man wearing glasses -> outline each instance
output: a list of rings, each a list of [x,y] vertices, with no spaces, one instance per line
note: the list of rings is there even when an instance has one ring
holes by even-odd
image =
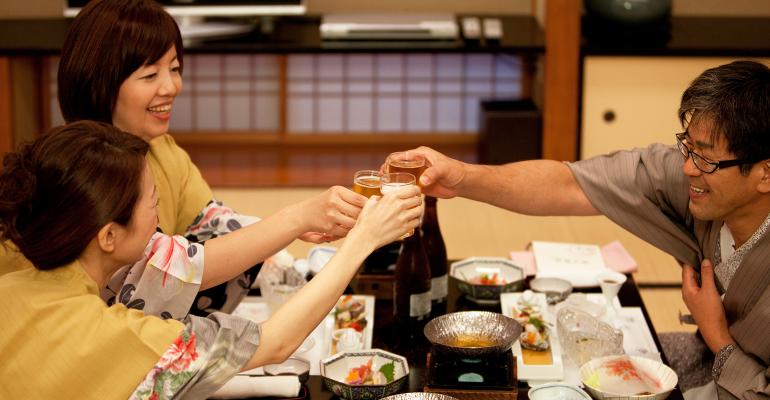
[[[454,160],[425,147],[414,150],[427,158],[431,165],[419,179],[425,194],[445,198],[460,196],[489,203],[515,212],[531,215],[605,215],[626,229],[673,256],[683,264],[683,298],[699,328],[702,340],[693,335],[673,334],[663,340],[667,355],[678,375],[686,398],[760,398],[770,398],[770,238],[767,233],[770,226],[770,69],[762,63],[739,61],[704,71],[684,92],[678,114],[685,131],[675,135],[676,145],[654,144],[646,148],[618,152],[572,163],[543,160],[533,160],[498,166],[473,165]]]

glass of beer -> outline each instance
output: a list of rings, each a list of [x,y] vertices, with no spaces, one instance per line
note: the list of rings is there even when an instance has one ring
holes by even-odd
[[[387,172],[394,173],[400,172],[413,174],[417,181],[426,167],[426,159],[421,155],[413,152],[405,151],[403,152],[395,152],[390,154],[387,158]]]
[[[383,195],[401,190],[405,188],[416,184],[416,176],[410,173],[398,172],[392,172],[381,175],[381,186],[380,190]],[[403,239],[412,235],[415,232],[412,230],[400,238]]]
[[[353,191],[362,195],[368,198],[374,195],[379,195],[381,186],[381,175],[379,171],[371,170],[363,170],[357,171],[354,175],[353,186]]]

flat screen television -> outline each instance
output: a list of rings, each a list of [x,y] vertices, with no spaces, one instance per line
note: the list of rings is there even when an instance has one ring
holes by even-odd
[[[233,16],[231,17],[270,15],[291,15],[302,14],[306,11],[303,0],[158,0],[168,11],[171,15],[178,16]],[[66,0],[64,13],[65,17],[74,17],[89,0]]]
[[[191,39],[208,36],[217,36],[241,33],[252,29],[255,26],[237,22],[237,18],[250,17],[292,15],[304,14],[306,10],[304,0],[157,0],[178,22],[182,35],[186,39]],[[65,0],[64,11],[64,17],[74,17],[90,0]],[[204,22],[205,17],[217,17],[217,22]],[[222,21],[222,18],[232,17],[234,21],[230,22]]]

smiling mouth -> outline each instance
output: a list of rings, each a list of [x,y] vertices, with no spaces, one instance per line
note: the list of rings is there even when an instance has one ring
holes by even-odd
[[[710,192],[706,189],[700,188],[693,185],[690,185],[690,191],[691,191],[696,194],[704,194]]]
[[[170,112],[171,110],[171,104],[167,104],[165,105],[157,106],[153,107],[149,107],[147,110],[151,112],[160,113],[166,112]]]

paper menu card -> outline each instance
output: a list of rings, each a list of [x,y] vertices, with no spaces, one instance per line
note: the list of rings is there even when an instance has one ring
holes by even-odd
[[[599,285],[595,277],[600,273],[608,271],[600,249],[598,245],[539,241],[533,241],[531,246],[537,268],[536,277],[553,277],[568,280],[575,287],[590,287]]]

